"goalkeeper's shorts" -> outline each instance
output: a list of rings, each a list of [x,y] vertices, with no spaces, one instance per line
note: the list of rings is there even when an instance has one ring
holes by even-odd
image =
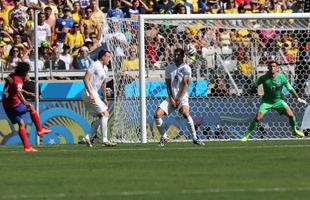
[[[267,113],[270,109],[278,110],[276,111],[280,114],[283,114],[285,109],[289,107],[287,103],[283,100],[279,100],[274,103],[267,103],[263,101],[260,106],[258,112],[262,113],[263,114]]]

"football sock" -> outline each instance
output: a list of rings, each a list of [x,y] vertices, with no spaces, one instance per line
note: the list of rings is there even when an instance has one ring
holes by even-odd
[[[30,111],[30,115],[32,120],[35,125],[37,131],[40,131],[42,128],[40,122],[39,116],[37,112],[35,111],[31,112]]]
[[[246,130],[246,135],[245,133],[244,137],[248,137],[258,125],[259,123],[254,119],[251,123],[247,131]]]
[[[297,129],[297,124],[295,115],[291,118],[289,118],[289,122],[291,126],[293,131]]]
[[[108,117],[102,116],[99,121],[100,121],[101,130],[102,134],[102,142],[104,143],[108,141],[107,136],[107,129]]]
[[[196,132],[193,120],[190,115],[186,118],[187,122],[187,126],[191,133],[193,137],[193,140],[197,140]]]
[[[98,119],[92,123],[90,132],[86,136],[87,139],[92,140],[93,138],[93,137],[97,131],[98,128],[101,122],[101,121],[102,120]]]
[[[19,128],[19,135],[23,143],[25,149],[26,149],[30,148],[30,144],[28,143],[28,139],[25,128]]]
[[[163,118],[155,118],[155,122],[158,129],[160,133],[161,137],[167,138],[165,137],[167,137],[165,125],[162,119]]]

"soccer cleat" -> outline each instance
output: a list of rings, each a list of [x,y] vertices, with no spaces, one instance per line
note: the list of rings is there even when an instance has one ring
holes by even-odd
[[[38,150],[32,147],[28,147],[30,148],[25,148],[24,151],[27,152],[37,152]]]
[[[107,141],[103,143],[103,146],[108,147],[114,147],[118,144],[114,143],[110,142],[111,141]]]
[[[299,137],[303,138],[305,136],[303,132],[296,129],[293,131],[293,135],[299,136]]]
[[[39,136],[43,136],[42,135],[51,133],[51,130],[43,128],[39,131],[37,131],[37,135]]]
[[[82,139],[84,143],[85,144],[89,147],[93,147],[93,146],[90,140],[84,137],[82,138],[84,139]]]
[[[193,139],[193,143],[197,145],[204,146],[205,146],[205,144],[202,140],[198,139],[194,140]]]
[[[163,137],[160,139],[159,146],[164,146],[168,143],[169,139],[168,137]]]

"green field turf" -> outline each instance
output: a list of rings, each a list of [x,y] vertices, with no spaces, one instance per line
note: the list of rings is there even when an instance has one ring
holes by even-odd
[[[293,200],[310,199],[310,140],[296,140],[294,141],[251,141],[244,144],[237,142],[208,142],[205,147],[195,146],[191,143],[170,143],[164,147],[159,147],[155,144],[120,144],[114,148],[108,148],[97,145],[93,148],[88,148],[83,145],[60,145],[38,146],[40,153],[24,153],[21,146],[0,146],[0,199],[149,199],[165,199],[169,200],[192,199],[207,199],[266,200],[270,199]]]

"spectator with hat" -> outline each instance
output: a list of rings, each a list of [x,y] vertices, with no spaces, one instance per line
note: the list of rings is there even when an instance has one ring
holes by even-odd
[[[72,68],[76,70],[87,70],[91,65],[94,61],[89,57],[89,50],[86,46],[82,46],[79,51],[79,55],[74,57],[73,60],[72,64]]]

